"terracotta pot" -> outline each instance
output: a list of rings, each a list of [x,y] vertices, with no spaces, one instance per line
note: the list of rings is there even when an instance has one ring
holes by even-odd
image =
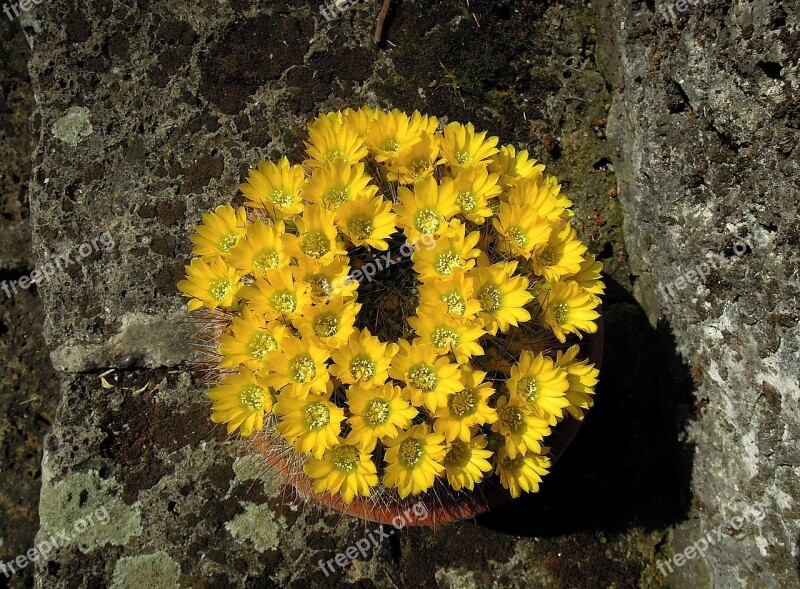
[[[314,492],[312,479],[296,471],[296,466],[289,461],[286,455],[275,455],[266,448],[263,440],[259,440],[255,445],[273,467],[286,481],[318,503],[326,505],[337,511],[376,523],[390,525],[397,521],[397,527],[422,525],[427,526],[474,518],[511,500],[509,492],[501,487],[495,476],[480,484],[471,492],[455,492],[444,481],[438,481],[432,490],[419,496],[408,498],[392,505],[375,505],[368,499],[357,497],[349,505],[344,503],[340,496]],[[547,440],[553,467],[565,452],[577,434],[582,422],[568,416],[557,425]],[[602,307],[597,307],[601,315],[597,322],[598,328],[596,333],[585,336],[581,343],[581,358],[587,358],[600,370],[603,356],[603,326]],[[412,507],[421,502],[425,505],[424,509],[418,505],[416,513]],[[547,476],[541,483],[547,485]],[[427,513],[423,518],[418,512]]]

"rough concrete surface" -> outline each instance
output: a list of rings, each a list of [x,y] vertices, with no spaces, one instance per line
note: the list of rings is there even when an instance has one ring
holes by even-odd
[[[9,358],[0,403],[19,433],[0,438],[5,453],[0,553],[6,562],[32,545],[37,513],[34,496],[41,482],[39,542],[66,535],[48,555],[9,579],[0,573],[0,588],[27,586],[35,567],[36,587],[574,587],[798,587],[798,316],[797,3],[702,1],[668,24],[651,3],[501,0],[393,1],[381,46],[372,43],[377,3],[360,1],[329,23],[318,12],[318,2],[48,0],[8,23],[9,67],[4,71],[3,150],[3,187],[4,219],[2,269],[12,279],[110,233],[114,247],[101,248],[4,306],[3,358]],[[175,287],[191,249],[187,235],[205,210],[233,198],[246,170],[261,158],[300,157],[305,124],[320,111],[366,103],[427,112],[450,120],[469,121],[529,150],[556,174],[575,203],[577,231],[606,265],[605,355],[598,401],[573,445],[538,493],[472,521],[434,529],[408,529],[377,546],[369,556],[327,576],[317,566],[376,528],[308,504],[210,422],[187,338],[194,330]],[[722,539],[705,553],[663,576],[658,566],[720,525]],[[724,257],[701,283],[677,288],[674,280],[702,264],[708,252]],[[730,521],[754,505],[765,517],[734,530]],[[30,391],[39,391],[40,405],[27,405],[39,421],[16,418]],[[51,420],[41,465],[35,449]],[[39,133],[31,160],[23,137]],[[28,350],[19,344],[20,333],[32,333]],[[22,461],[14,457],[26,443],[32,448]]]

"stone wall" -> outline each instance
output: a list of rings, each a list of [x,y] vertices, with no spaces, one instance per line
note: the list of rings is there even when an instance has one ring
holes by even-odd
[[[677,554],[708,534],[717,541],[702,558],[693,558],[673,572],[675,586],[798,587],[800,528],[800,435],[798,366],[800,331],[799,243],[800,163],[797,152],[800,135],[798,2],[700,0],[661,9],[645,2],[602,2],[601,63],[615,90],[608,131],[616,151],[615,162],[631,269],[636,276],[635,294],[653,321],[667,321],[696,381],[695,413],[685,437],[694,447],[691,513],[672,533],[671,548]],[[764,512],[742,525],[738,519],[755,509]]]

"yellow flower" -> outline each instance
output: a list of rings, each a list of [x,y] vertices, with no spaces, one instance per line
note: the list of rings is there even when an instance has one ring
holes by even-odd
[[[428,177],[415,184],[413,192],[408,187],[402,186],[398,188],[398,197],[401,203],[395,205],[395,210],[398,216],[398,224],[403,228],[407,240],[412,241],[418,240],[423,234],[442,234],[448,226],[447,220],[458,212],[452,180],[446,178],[438,185],[433,177]]]
[[[388,179],[393,182],[398,182],[402,184],[413,184],[432,175],[439,152],[439,143],[437,137],[429,133],[423,133],[421,141],[417,142],[409,149],[401,153],[397,157],[386,162],[387,166],[386,170]]]
[[[476,230],[465,235],[465,227],[457,220],[453,220],[451,224],[434,243],[433,247],[418,248],[411,256],[415,269],[423,283],[426,279],[445,277],[450,275],[457,268],[469,269],[473,267],[480,250],[476,248],[480,235]]]
[[[553,282],[562,276],[579,272],[587,248],[577,237],[575,230],[568,223],[562,227],[554,223],[554,228],[547,242],[536,247],[531,258],[531,264],[535,273],[543,277],[547,282]]]
[[[344,257],[339,258],[328,264],[322,264],[318,261],[307,256],[303,256],[297,260],[298,266],[294,269],[296,280],[306,283],[309,287],[312,299],[316,301],[328,300],[335,294],[339,294],[348,300],[354,298],[358,285],[357,281],[348,279],[350,268],[346,263]]]
[[[371,178],[364,170],[364,164],[360,163],[351,165],[342,159],[335,159],[314,170],[309,181],[303,185],[301,193],[302,197],[309,201],[320,204],[327,209],[335,210],[347,201],[352,201],[359,197],[373,197],[377,192],[378,188],[371,183]]]
[[[306,306],[301,315],[294,318],[293,324],[299,331],[303,338],[314,340],[324,347],[331,349],[335,349],[345,344],[351,337],[355,330],[354,322],[361,305],[351,300],[346,302],[341,294],[336,294],[327,303]]]
[[[538,492],[542,477],[546,475],[551,465],[548,457],[533,453],[520,454],[511,459],[505,447],[500,447],[497,452],[496,459],[496,473],[500,478],[501,485],[508,490],[513,498],[519,497],[522,491],[529,492]]]
[[[378,110],[371,107],[365,106],[355,110],[348,108],[342,113],[342,119],[345,125],[354,132],[358,136],[363,138],[367,133],[371,124],[377,115]]]
[[[497,150],[498,137],[492,137],[486,138],[487,132],[476,133],[472,122],[465,125],[453,121],[445,127],[441,145],[441,152],[447,164],[454,168],[485,167],[490,157],[499,151]]]
[[[249,301],[249,305],[252,310],[263,314],[271,320],[280,318],[286,322],[302,312],[301,311],[311,301],[307,285],[294,279],[294,273],[288,266],[286,268],[269,270],[265,275],[257,279],[253,285],[245,287],[241,290],[240,295]]]
[[[561,419],[564,410],[570,403],[566,395],[568,387],[567,373],[559,367],[555,366],[553,360],[541,353],[535,354],[531,351],[526,350],[521,353],[519,363],[511,367],[511,375],[506,384],[512,400],[519,400],[538,410],[541,416],[548,420],[550,425],[555,425],[557,421]]]
[[[191,253],[197,256],[208,257],[220,256],[224,258],[242,237],[245,233],[246,215],[246,210],[242,208],[235,209],[228,203],[217,207],[213,213],[206,213],[202,215],[202,224],[195,226],[195,233],[190,236],[191,242],[195,244]]]
[[[481,434],[463,441],[459,439],[453,440],[449,445],[443,461],[448,482],[457,491],[464,489],[473,490],[475,484],[481,482],[485,473],[492,471],[492,466],[488,460],[492,455],[491,451],[485,449],[487,444],[486,437]]]
[[[483,381],[487,373],[465,367],[460,376],[465,389],[449,394],[446,405],[437,409],[434,415],[435,419],[433,427],[437,433],[442,433],[448,442],[458,439],[466,442],[470,439],[472,426],[495,423],[497,416],[497,411],[488,405],[489,398],[493,395],[494,391],[490,383]]]
[[[300,198],[300,189],[305,177],[304,169],[299,165],[290,165],[287,158],[283,157],[277,165],[271,162],[260,161],[257,170],[250,170],[247,183],[241,184],[239,188],[247,199],[245,205],[249,207],[264,210],[274,219],[281,219],[299,213],[304,208]]]
[[[493,214],[488,204],[488,200],[500,194],[501,189],[498,183],[498,174],[489,174],[484,166],[467,168],[456,174],[454,178],[454,188],[460,213],[468,220],[477,224],[481,224]]]
[[[410,495],[416,495],[432,487],[436,477],[445,470],[442,464],[445,454],[444,440],[442,435],[430,433],[426,424],[421,424],[410,428],[395,438],[385,440],[386,448],[385,460],[387,464],[383,481],[384,485],[388,487],[396,487],[401,500]]]
[[[414,145],[422,140],[422,122],[419,118],[415,123],[404,113],[394,108],[391,112],[377,111],[374,120],[365,137],[365,142],[370,151],[378,162],[386,162],[411,149]]]
[[[425,280],[419,287],[420,306],[436,307],[453,317],[466,320],[474,318],[481,309],[481,305],[475,297],[475,291],[472,278],[467,277],[463,268],[455,268],[449,276],[434,280]]]
[[[262,431],[265,412],[269,412],[272,407],[273,401],[272,392],[264,380],[245,367],[241,367],[238,373],[227,376],[215,387],[208,392],[207,396],[213,401],[211,418],[214,423],[227,423],[227,433],[231,434],[238,429],[242,437],[249,437],[253,431]]]
[[[420,316],[408,318],[408,325],[416,332],[419,342],[432,345],[438,354],[445,354],[452,352],[459,363],[467,363],[471,356],[478,356],[483,354],[483,350],[477,340],[486,333],[481,321],[471,322],[465,322],[441,312],[436,307],[419,307]]]
[[[566,209],[573,204],[565,197],[559,195],[560,186],[555,178],[551,177],[544,179],[538,176],[534,178],[520,180],[511,188],[507,202],[514,207],[533,212],[536,216],[541,217],[549,221],[558,221],[570,216]]]
[[[296,451],[302,453],[310,453],[317,458],[322,458],[325,451],[338,445],[341,428],[341,423],[344,419],[344,411],[329,400],[328,395],[322,395],[310,394],[304,398],[298,398],[279,393],[273,411],[282,418],[277,425],[278,431],[282,434],[289,444],[293,444]]]
[[[597,297],[581,289],[577,283],[570,280],[563,282],[556,282],[549,291],[544,291],[537,296],[542,309],[542,321],[544,325],[551,329],[560,342],[565,343],[567,334],[572,333],[582,337],[581,331],[594,334],[597,330],[597,325],[594,320],[600,316],[595,310],[598,301]]]
[[[404,340],[398,340],[399,350],[397,354],[392,360],[389,370],[389,374],[392,378],[405,382],[407,386],[404,393],[414,406],[424,406],[434,412],[438,407],[446,405],[448,394],[465,388],[458,376],[458,365],[452,363],[445,357],[437,356],[436,350],[432,346],[416,342],[410,343]]]
[[[287,328],[278,322],[267,322],[261,314],[252,312],[246,305],[242,310],[242,317],[233,317],[230,333],[226,333],[221,336],[218,352],[221,356],[220,363],[221,368],[234,368],[239,365],[243,365],[252,370],[257,370],[262,367],[264,359],[267,353],[278,349],[281,341],[286,334]]]
[[[438,127],[439,121],[435,116],[427,115],[422,115],[419,111],[415,110],[412,114],[411,119],[411,126],[420,132],[426,134],[433,135]]]
[[[516,184],[519,180],[539,177],[546,167],[541,164],[537,165],[535,160],[529,159],[528,150],[522,150],[518,153],[513,145],[505,145],[500,148],[499,152],[493,155],[489,165],[489,169],[492,173],[499,174],[499,183],[502,188],[505,189]]]
[[[567,372],[568,388],[566,395],[569,404],[565,409],[576,419],[582,420],[587,410],[593,406],[593,398],[600,371],[586,360],[575,360],[580,350],[578,345],[573,345],[565,352],[557,351],[556,365]]]
[[[337,128],[345,123],[342,111],[328,111],[330,112],[322,113],[315,119],[306,126],[308,130],[320,131],[330,127]]]
[[[372,488],[378,484],[377,469],[369,454],[356,446],[344,443],[340,438],[338,445],[325,451],[322,458],[311,458],[304,466],[304,472],[314,480],[314,489],[316,493],[328,492],[333,495],[340,493],[345,504],[350,504],[357,495],[368,497]]]
[[[359,384],[350,386],[347,393],[347,402],[351,415],[348,420],[352,430],[346,439],[348,443],[355,444],[367,451],[373,451],[379,439],[386,440],[396,437],[400,432],[410,427],[413,419],[419,412],[402,398],[400,388],[389,383],[379,385]]]
[[[594,255],[588,254],[581,263],[579,271],[572,275],[564,276],[565,279],[577,282],[579,286],[588,292],[598,296],[603,294],[605,289],[604,283],[602,282],[601,275],[603,264],[597,261]]]
[[[546,218],[538,216],[534,210],[520,205],[501,202],[498,216],[492,220],[493,225],[501,237],[497,244],[499,251],[526,258],[530,257],[534,248],[539,245],[547,242],[552,230],[552,225]]]
[[[332,351],[331,355],[334,365],[330,366],[330,373],[344,384],[366,383],[375,384],[382,384],[388,377],[388,368],[392,359],[399,349],[397,344],[381,342],[377,337],[371,335],[369,329],[365,328],[351,337],[346,344]]]
[[[283,389],[282,393],[285,397],[289,395],[300,398],[305,398],[310,392],[325,393],[329,380],[329,374],[325,363],[329,356],[329,352],[312,341],[299,339],[293,336],[287,336],[282,341],[279,349],[268,354],[265,360],[265,365],[271,372],[265,376],[265,381],[276,389]]]
[[[350,165],[354,165],[367,156],[367,150],[364,144],[364,139],[357,134],[350,125],[343,123],[340,115],[335,118],[320,118],[309,126],[309,135],[310,141],[305,142],[308,159],[304,161],[305,165],[311,168],[323,167],[324,163],[340,159]]]
[[[228,262],[244,273],[251,274],[255,277],[263,276],[268,270],[287,266],[290,260],[284,255],[282,239],[284,232],[284,224],[280,221],[274,224],[268,225],[261,220],[257,220],[253,223],[248,225],[245,232],[244,239],[240,240],[236,246],[230,250],[230,256]]]
[[[524,307],[534,298],[527,290],[529,283],[527,278],[513,275],[518,262],[504,262],[488,265],[488,261],[482,256],[479,260],[478,266],[470,272],[474,284],[475,295],[481,306],[480,316],[484,321],[488,333],[495,334],[499,328],[504,333],[512,326],[516,326],[521,322],[527,321],[532,317]]]
[[[551,433],[547,421],[535,415],[525,402],[520,400],[510,400],[502,396],[498,401],[497,408],[497,419],[492,426],[492,431],[502,434],[505,438],[505,442],[509,457],[513,458],[520,454],[525,454],[530,451],[538,453],[543,453],[542,440]]]
[[[178,282],[177,287],[186,296],[190,297],[187,307],[190,312],[204,306],[213,311],[218,307],[226,309],[231,307],[242,286],[239,276],[234,268],[229,266],[218,257],[205,262],[202,258],[194,258],[185,268],[187,275],[185,279]]]
[[[337,221],[339,228],[350,240],[356,246],[365,245],[369,247],[381,250],[388,249],[387,239],[396,231],[396,214],[391,211],[392,203],[379,197],[363,197],[344,204],[337,212]]]
[[[327,210],[317,203],[306,206],[301,217],[295,219],[299,234],[286,237],[286,245],[293,257],[300,258],[306,256],[319,261],[324,264],[332,262],[336,256],[346,255],[346,251],[338,239],[335,223],[335,213]]]

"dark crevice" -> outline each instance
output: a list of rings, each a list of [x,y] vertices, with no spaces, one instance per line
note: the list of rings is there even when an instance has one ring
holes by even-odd
[[[759,61],[756,65],[765,75],[771,79],[782,79],[781,73],[784,65],[775,62]]]
[[[692,107],[688,96],[683,89],[681,85],[673,81],[669,93],[668,109],[670,113],[675,114],[686,111]]]

